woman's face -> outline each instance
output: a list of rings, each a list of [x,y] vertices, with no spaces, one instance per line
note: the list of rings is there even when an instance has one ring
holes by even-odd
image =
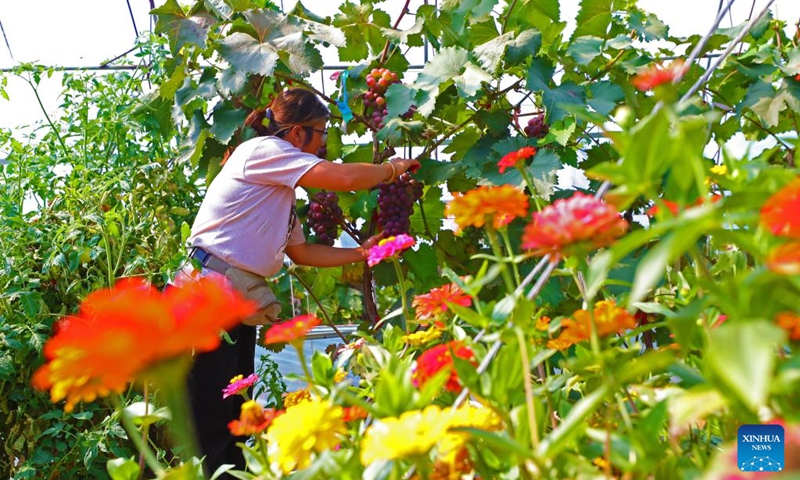
[[[326,121],[321,121],[310,126],[294,126],[291,132],[291,137],[287,139],[303,152],[307,153],[316,154],[320,148],[324,145],[327,137]]]

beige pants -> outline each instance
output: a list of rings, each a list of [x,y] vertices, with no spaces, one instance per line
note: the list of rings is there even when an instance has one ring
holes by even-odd
[[[257,313],[250,317],[243,319],[242,323],[246,325],[265,325],[277,322],[282,307],[269,286],[265,278],[253,273],[242,270],[236,267],[231,266],[225,273],[225,277],[230,281],[231,285],[247,299],[256,303],[258,307]]]

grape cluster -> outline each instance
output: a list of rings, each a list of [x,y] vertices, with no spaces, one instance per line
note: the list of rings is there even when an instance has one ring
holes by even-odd
[[[526,135],[531,138],[542,138],[546,136],[549,131],[549,126],[545,122],[543,112],[538,114],[534,115],[528,120],[527,124],[524,129]]]
[[[378,199],[378,225],[384,231],[386,235],[391,236],[409,233],[410,217],[413,212],[413,203],[423,196],[423,186],[408,173],[402,173],[393,183],[382,183],[378,186],[379,190]]]
[[[373,129],[378,130],[384,126],[384,119],[388,113],[385,95],[386,91],[391,84],[400,82],[397,74],[385,68],[375,68],[367,75],[366,80],[369,90],[364,95],[364,104],[366,108],[366,112],[370,116],[370,125]]]
[[[343,218],[343,213],[338,204],[338,195],[334,192],[329,192],[321,191],[316,193],[309,203],[308,224],[309,228],[316,238],[317,243],[325,245],[332,246],[335,240],[338,236],[339,225],[337,219]]]
[[[320,146],[316,153],[316,156],[321,159],[327,159],[327,148],[325,144],[321,145],[323,146]]]

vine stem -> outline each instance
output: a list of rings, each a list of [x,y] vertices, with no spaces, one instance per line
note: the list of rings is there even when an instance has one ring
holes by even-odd
[[[406,281],[399,263],[396,258],[392,257],[390,259],[394,267],[400,286],[401,301],[403,316],[405,333],[409,334],[409,329],[411,317],[407,307],[406,288]]]
[[[21,76],[20,77],[27,82],[32,89],[37,102],[41,110],[44,115],[47,122],[51,128],[57,139],[63,151],[64,155],[68,157],[69,155],[68,151],[62,137],[52,121],[45,108],[42,101],[37,88],[29,78],[27,79]]]
[[[514,328],[519,344],[520,352],[520,359],[522,363],[522,370],[526,401],[526,405],[528,412],[528,418],[531,440],[534,451],[538,451],[539,447],[538,426],[536,415],[535,406],[533,400],[533,390],[530,369],[530,362],[528,354],[527,344],[522,332],[519,328]]]
[[[293,277],[297,279],[300,284],[305,288],[307,292],[312,298],[319,307],[326,322],[342,340],[345,343],[347,343],[347,339],[336,326],[328,314],[325,308],[319,299],[308,284],[293,270],[295,269],[290,269],[289,272]]]
[[[123,426],[131,440],[144,458],[148,466],[158,477],[162,476],[165,470],[158,461],[155,455],[144,440],[138,434],[138,430],[131,419],[124,410],[123,403],[118,393],[110,396],[112,403],[119,412]]]
[[[398,29],[399,24],[407,11],[411,0],[406,0],[405,4],[393,26],[393,29]],[[379,63],[381,65],[385,62],[388,51],[388,48],[390,44],[390,40],[387,40],[382,51],[381,57]]]

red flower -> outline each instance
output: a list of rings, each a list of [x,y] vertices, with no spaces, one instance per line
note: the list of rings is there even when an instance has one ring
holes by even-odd
[[[359,406],[352,406],[348,407],[343,407],[343,421],[347,423],[353,421],[367,418],[368,414],[367,410]]]
[[[800,242],[792,242],[778,246],[770,251],[766,262],[769,269],[778,273],[786,275],[800,275]]]
[[[239,320],[255,313],[255,305],[245,300],[229,287],[210,278],[185,283],[181,288],[171,288],[162,293],[143,281],[136,279],[121,280],[112,288],[99,290],[89,294],[81,304],[79,314],[59,322],[56,335],[47,342],[43,350],[48,362],[36,371],[33,380],[34,387],[44,390],[50,389],[52,402],[66,399],[65,411],[71,411],[75,403],[82,401],[92,401],[113,392],[120,392],[145,370],[160,362],[182,355],[211,350],[220,344],[219,332],[235,325]]]
[[[791,237],[800,239],[800,176],[792,181],[775,194],[769,198],[763,206],[760,213],[761,223],[771,231],[775,235]]]
[[[452,341],[446,344],[434,347],[421,354],[417,359],[417,365],[412,377],[412,381],[415,386],[421,388],[433,377],[442,371],[449,372],[449,376],[445,385],[445,389],[452,392],[458,392],[461,387],[461,383],[459,379],[453,363],[453,355],[462,359],[468,360],[474,365],[478,364],[474,361],[474,353],[470,348],[457,341]]]
[[[427,294],[416,295],[411,304],[415,308],[417,320],[425,320],[435,318],[447,311],[448,307],[448,302],[466,307],[471,306],[471,297],[463,293],[456,284],[452,283],[440,287],[431,289]]]
[[[248,400],[242,406],[240,412],[240,419],[229,422],[228,427],[232,435],[237,436],[248,436],[257,434],[267,429],[275,418],[283,413],[283,411],[270,408],[266,410],[254,400]]]
[[[502,175],[508,167],[512,168],[520,161],[535,155],[537,153],[537,149],[533,147],[524,147],[516,151],[506,154],[498,163],[499,171]]]
[[[682,60],[676,60],[668,67],[658,64],[651,65],[631,79],[631,84],[640,91],[646,91],[651,90],[662,84],[671,83],[678,75],[682,75],[687,69]]]
[[[532,250],[534,255],[541,256],[552,254],[556,257],[570,254],[577,243],[584,247],[588,244],[594,248],[600,248],[611,244],[626,232],[628,224],[612,205],[591,196],[579,192],[567,199],[561,199],[534,214],[533,221],[525,227],[522,239],[522,248]]]
[[[287,343],[292,343],[303,339],[309,331],[320,324],[321,320],[314,315],[308,314],[306,315],[298,316],[288,321],[272,325],[265,335],[264,344]]]

